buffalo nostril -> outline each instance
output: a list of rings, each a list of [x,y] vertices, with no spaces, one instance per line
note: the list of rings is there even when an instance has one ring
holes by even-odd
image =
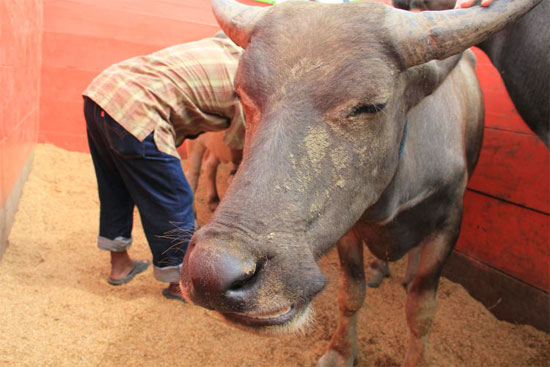
[[[240,277],[235,278],[234,282],[226,289],[231,292],[244,290],[252,286],[256,281],[257,276],[260,272],[266,260],[260,260],[254,267],[249,269],[248,271],[243,273]]]

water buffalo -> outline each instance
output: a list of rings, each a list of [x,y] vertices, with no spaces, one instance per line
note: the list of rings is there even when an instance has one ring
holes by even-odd
[[[201,135],[195,139],[187,141],[186,145],[188,157],[185,175],[194,194],[198,185],[198,181],[203,163],[204,163],[204,176],[205,180],[207,205],[210,211],[214,211],[219,203],[219,195],[216,181],[218,165],[221,163],[231,164],[229,181],[238,168],[242,155],[242,150],[232,149],[224,143],[223,139],[225,131],[208,132]]]
[[[493,36],[477,45],[481,49],[486,53],[500,74],[511,98],[520,115],[529,127],[542,139],[546,146],[550,148],[550,0],[543,0],[539,5],[526,15]],[[414,8],[424,10],[430,10],[453,9],[456,0],[393,0],[394,6],[403,9]]]
[[[218,312],[233,325],[256,332],[290,331],[302,327],[311,314],[311,301],[324,287],[325,279],[315,261],[337,244],[341,266],[338,327],[319,366],[352,366],[357,354],[356,326],[357,313],[365,298],[363,243],[379,258],[394,261],[409,253],[406,314],[410,335],[404,366],[418,366],[427,364],[426,345],[435,310],[436,291],[441,270],[458,237],[466,182],[476,162],[482,139],[483,104],[471,53],[458,54],[487,37],[535,6],[541,0],[497,0],[490,8],[411,13],[373,2],[356,2],[334,5],[307,2],[287,2],[267,8],[245,6],[233,0],[213,0],[214,12],[221,28],[244,49],[234,84],[245,110],[247,128],[243,158],[239,170],[210,222],[194,234],[184,260],[180,285],[187,300]]]
[[[481,49],[486,53],[499,72],[510,96],[523,119],[532,131],[550,148],[550,17],[550,0],[544,0],[527,14],[491,37],[477,45]],[[395,7],[405,10],[417,9],[422,10],[443,10],[455,8],[456,0],[392,0]],[[380,260],[375,260],[370,264],[368,271],[371,276],[368,283],[369,287],[378,287],[384,278],[390,274],[388,264]]]

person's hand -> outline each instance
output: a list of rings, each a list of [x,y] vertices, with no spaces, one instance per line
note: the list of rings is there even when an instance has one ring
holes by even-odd
[[[455,9],[466,8],[472,7],[475,1],[476,0],[457,0],[455,5]],[[492,0],[482,0],[481,2],[481,6],[484,7],[488,6],[494,1]]]

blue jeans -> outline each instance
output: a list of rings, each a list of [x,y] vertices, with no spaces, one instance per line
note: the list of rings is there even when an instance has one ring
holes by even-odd
[[[134,206],[137,206],[153,259],[155,279],[165,282],[178,282],[182,263],[188,243],[194,229],[193,194],[182,170],[180,160],[157,149],[152,133],[141,142],[129,133],[89,98],[84,98],[84,110],[87,126],[88,141],[97,179],[100,204],[100,214],[98,244],[100,249],[118,252],[127,250],[131,246]]]

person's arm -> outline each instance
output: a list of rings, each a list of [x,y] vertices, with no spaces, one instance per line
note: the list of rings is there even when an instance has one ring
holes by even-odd
[[[457,0],[455,5],[455,9],[464,8],[468,8],[474,5],[475,1],[476,0]],[[481,0],[481,4],[479,4],[483,7],[489,6],[492,2],[494,0]]]

